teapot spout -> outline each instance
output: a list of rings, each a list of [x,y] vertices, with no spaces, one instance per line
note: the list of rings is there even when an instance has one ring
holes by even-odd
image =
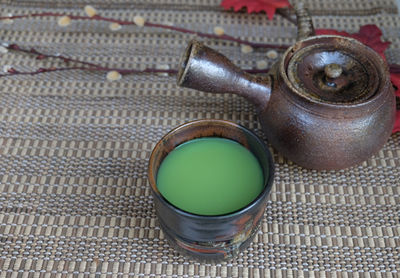
[[[206,92],[215,93],[227,93],[236,94],[244,97],[254,104],[255,104],[258,111],[262,111],[269,101],[271,90],[271,78],[269,75],[265,76],[257,76],[246,73],[237,67],[223,55],[197,41],[192,40],[189,44],[181,58],[177,80],[177,84],[180,86],[194,89]]]

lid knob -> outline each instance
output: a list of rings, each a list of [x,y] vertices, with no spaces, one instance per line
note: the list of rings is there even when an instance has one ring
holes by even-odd
[[[332,64],[329,64],[324,67],[324,71],[326,75],[329,79],[333,79],[337,78],[341,75],[343,71],[342,67],[338,64],[334,63],[330,63]]]

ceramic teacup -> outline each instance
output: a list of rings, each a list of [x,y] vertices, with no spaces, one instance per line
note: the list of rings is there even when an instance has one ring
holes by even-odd
[[[267,146],[252,132],[242,126],[225,120],[206,119],[186,123],[174,129],[167,134],[156,144],[149,161],[148,176],[151,187],[156,212],[159,224],[169,242],[179,251],[184,254],[201,261],[215,261],[228,260],[234,257],[249,245],[259,229],[264,213],[267,199],[273,183],[274,167],[272,156]],[[264,178],[262,191],[254,200],[244,207],[231,213],[213,216],[193,214],[176,207],[163,197],[157,187],[157,176],[158,170],[165,157],[179,145],[193,139],[204,137],[220,137],[236,141],[249,150],[257,159],[262,169]]]

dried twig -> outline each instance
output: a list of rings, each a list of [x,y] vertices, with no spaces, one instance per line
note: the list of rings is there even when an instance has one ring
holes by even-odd
[[[252,42],[231,36],[225,34],[219,35],[210,33],[200,32],[180,27],[172,26],[166,24],[154,23],[146,21],[143,26],[149,27],[160,28],[174,31],[189,34],[193,34],[202,37],[217,39],[235,42],[246,45],[248,45],[254,48],[263,48],[286,49],[290,46],[287,45],[275,44],[258,43]],[[116,23],[120,25],[136,25],[135,21],[122,20],[106,17],[98,15],[91,16],[84,16],[72,15],[60,13],[45,12],[43,13],[38,13],[18,15],[0,17],[0,20],[9,20],[25,18],[34,17],[67,17],[72,20],[88,20],[103,21],[112,23]]]
[[[25,71],[20,71],[12,67],[8,68],[5,73],[1,74],[0,73],[0,77],[15,75],[34,75],[43,73],[60,71],[77,70],[81,70],[103,72],[109,72],[114,71],[124,75],[129,74],[157,73],[177,74],[178,70],[174,69],[170,69],[148,68],[142,70],[134,69],[127,69],[111,67],[108,67],[97,64],[70,58],[63,55],[48,54],[39,51],[33,48],[25,49],[16,44],[12,44],[10,45],[5,45],[4,47],[12,51],[20,52],[36,56],[36,59],[41,60],[49,58],[57,59],[61,60],[67,64],[79,64],[79,66],[58,67],[42,68],[36,69],[38,70],[23,72]],[[264,73],[268,72],[268,69],[250,69],[246,72],[253,73]]]

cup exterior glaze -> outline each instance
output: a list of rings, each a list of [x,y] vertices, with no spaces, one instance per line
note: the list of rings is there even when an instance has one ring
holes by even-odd
[[[259,229],[266,205],[266,201],[273,183],[274,165],[271,153],[262,140],[249,130],[237,124],[228,121],[211,119],[209,120],[200,120],[187,123],[175,128],[161,139],[154,148],[149,161],[148,176],[152,192],[156,213],[158,217],[159,224],[168,240],[180,253],[201,261],[217,261],[228,260],[234,257],[249,245]],[[162,196],[156,185],[156,178],[159,167],[165,157],[179,145],[187,141],[203,137],[220,137],[236,141],[251,151],[258,160],[262,168],[264,177],[264,188],[257,198],[245,207],[231,213],[223,215],[212,216],[198,215],[184,211],[174,206]]]

